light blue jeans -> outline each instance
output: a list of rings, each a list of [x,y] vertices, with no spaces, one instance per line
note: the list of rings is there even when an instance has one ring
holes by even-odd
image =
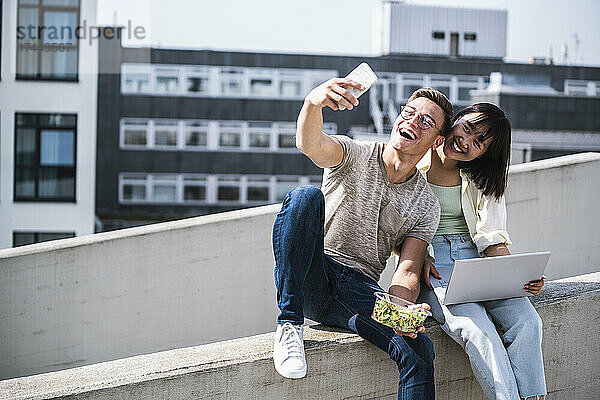
[[[445,306],[441,304],[445,295],[446,287],[437,287],[432,291],[422,284],[419,302],[426,302],[432,306],[433,317],[441,323],[441,328],[467,352],[473,372],[488,399],[516,400],[531,396],[546,395],[545,376],[541,349],[542,333],[541,319],[528,299],[524,297],[474,303],[467,303]],[[432,242],[436,259],[436,268],[440,273],[442,269],[453,268],[454,260],[480,257],[468,234],[436,235]],[[500,335],[496,329],[497,325]]]

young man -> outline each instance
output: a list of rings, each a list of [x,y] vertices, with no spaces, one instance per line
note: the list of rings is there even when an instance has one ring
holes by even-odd
[[[399,254],[399,262],[389,293],[413,302],[418,298],[420,273],[427,247],[435,232],[439,221],[439,202],[415,165],[449,128],[452,106],[443,94],[432,89],[420,89],[413,94],[395,122],[389,142],[385,145],[377,142],[359,142],[342,135],[330,137],[322,132],[322,108],[327,106],[337,111],[339,102],[350,110],[359,102],[346,88],[362,86],[348,79],[334,78],[315,88],[307,95],[297,121],[297,147],[318,166],[324,168],[322,191],[315,187],[307,186],[296,188],[285,197],[273,229],[273,246],[276,263],[275,278],[278,305],[281,311],[275,336],[274,355],[275,368],[283,377],[300,378],[306,374],[302,327],[304,316],[327,325],[349,328],[387,353],[397,363],[400,374],[399,399],[434,399],[432,342],[423,334],[396,332],[370,318],[375,300],[374,292],[383,291],[377,282],[393,250]]]

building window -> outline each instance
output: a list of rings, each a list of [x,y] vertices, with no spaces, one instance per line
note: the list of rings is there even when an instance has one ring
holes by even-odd
[[[177,146],[177,139],[178,125],[176,121],[156,121],[154,124],[154,143],[155,147],[160,148],[171,148]]]
[[[198,95],[205,94],[209,92],[209,78],[210,70],[207,68],[197,67],[199,68],[192,68],[188,70],[185,78],[186,84],[186,90],[188,94],[194,95]]]
[[[430,83],[430,87],[437,90],[441,92],[449,99],[450,99],[450,95],[451,79],[435,78],[437,79],[431,79]]]
[[[256,202],[265,203],[269,201],[269,192],[270,182],[269,177],[264,176],[262,177],[248,177],[247,182],[247,198],[248,202]]]
[[[241,138],[242,124],[234,122],[221,122],[219,128],[220,128],[219,137],[219,146],[227,148],[234,147],[240,147],[241,143]]]
[[[143,202],[147,199],[146,180],[146,176],[143,174],[123,174],[120,184],[121,190],[121,198],[125,201]]]
[[[471,100],[470,91],[473,90],[478,89],[480,85],[479,81],[479,77],[458,77],[458,97],[455,101],[462,102],[470,102]]]
[[[150,197],[154,202],[163,203],[174,203],[177,199],[177,175],[153,175],[151,181],[151,193]]]
[[[314,70],[316,71],[311,71],[311,85],[309,90],[316,87],[332,78],[338,76],[338,71],[331,71],[333,72]]]
[[[122,93],[150,93],[150,83],[151,69],[150,65],[138,64],[123,64],[121,70],[121,79],[122,85],[121,89]]]
[[[285,72],[280,72],[279,94],[283,97],[289,97],[294,98],[302,96],[302,82],[303,78],[301,73]]]
[[[403,84],[402,89],[402,100],[406,100],[412,95],[414,91],[418,90],[420,88],[425,87],[424,80],[425,76],[420,74],[402,74],[401,79]]]
[[[189,174],[165,174],[123,173],[119,176],[119,204],[162,204],[185,205],[202,205],[213,204],[230,206],[234,203],[240,205],[248,204],[253,205],[266,204],[276,201],[281,201],[289,191],[302,184],[311,184],[320,187],[322,178],[320,175],[310,176],[284,175],[280,176],[258,175],[211,175]]]
[[[185,177],[183,181],[183,201],[187,203],[201,202],[206,200],[206,193],[207,181],[206,177]]]
[[[433,39],[445,39],[445,32],[439,31],[434,31],[432,34]]]
[[[137,120],[130,120],[126,121],[122,121],[121,124],[122,140],[122,144],[126,146],[135,146],[146,147],[148,140],[147,142],[148,123],[143,120],[135,121]]]
[[[276,180],[276,201],[282,201],[288,192],[299,186],[299,180],[297,176],[278,176]]]
[[[253,96],[264,97],[273,95],[273,85],[272,76],[275,70],[264,69],[266,70],[255,69],[249,70],[250,80],[250,95]]]
[[[121,93],[126,94],[143,94],[200,97],[225,96],[248,98],[262,98],[267,97],[291,99],[302,99],[307,91],[329,79],[338,75],[338,71],[330,70],[303,70],[280,68],[239,67],[196,65],[124,63],[121,67]]]
[[[240,202],[240,177],[218,177],[217,186],[217,201],[229,201]]]
[[[161,119],[151,120],[131,118],[122,118],[120,124],[120,148],[128,150],[210,151],[241,151],[258,152],[273,151],[296,152],[296,127],[295,123],[264,121],[221,121],[199,120],[171,120]],[[337,134],[337,124],[325,122],[322,127],[323,131],[328,134]]]
[[[155,86],[154,86],[156,94],[174,94],[179,92],[179,70],[175,68],[155,68]]]
[[[204,121],[193,121],[185,123],[185,148],[206,148],[208,141],[208,123]]]
[[[220,75],[221,79],[221,93],[224,95],[241,95],[243,91],[243,72],[241,68],[223,68]]]
[[[283,149],[286,148],[296,148],[296,141],[295,134],[296,128],[295,124],[280,124],[279,127],[278,143],[278,147]]]
[[[18,5],[17,48],[17,79],[62,80],[77,80],[78,74],[78,42],[77,33],[80,5],[78,0],[19,0]]]
[[[272,131],[271,122],[250,122],[248,125],[248,143],[250,148],[270,148],[271,129]]]
[[[32,114],[18,113],[14,116],[16,121],[15,136],[15,152],[14,201],[52,201],[75,202],[76,116],[64,114]]]
[[[588,96],[595,97],[600,96],[600,81],[596,81],[576,80],[565,80],[564,87],[564,92],[566,95],[577,96]]]
[[[40,232],[18,231],[13,231],[13,247],[15,247],[48,241],[75,237],[75,232]]]
[[[477,36],[476,33],[464,33],[464,40],[467,41],[476,41]]]

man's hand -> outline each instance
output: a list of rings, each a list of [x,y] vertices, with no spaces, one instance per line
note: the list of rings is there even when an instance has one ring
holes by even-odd
[[[328,107],[334,110],[338,110],[339,108],[336,102],[341,104],[350,110],[359,103],[355,96],[350,93],[345,87],[349,86],[360,90],[364,89],[362,85],[349,79],[343,78],[333,78],[315,88],[309,93],[305,99],[305,103],[313,106]]]
[[[417,329],[417,332],[404,332],[396,330],[395,331],[396,334],[400,336],[407,336],[413,339],[417,338],[417,334],[420,333],[424,333],[425,329],[423,325],[419,325]],[[430,306],[426,303],[421,303],[423,304],[417,304],[417,306],[425,310],[430,310]]]
[[[434,290],[430,282],[430,275],[432,275],[437,279],[441,279],[441,277],[433,264],[430,260],[426,258],[424,262],[422,271],[421,275],[421,279],[427,286],[430,290]]]
[[[524,290],[535,295],[535,296],[539,295],[545,283],[546,276],[542,275],[542,277],[538,280],[530,281],[529,283],[524,286]]]

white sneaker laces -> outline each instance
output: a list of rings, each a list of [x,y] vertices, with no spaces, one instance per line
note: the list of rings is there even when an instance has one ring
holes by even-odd
[[[285,348],[289,357],[302,357],[302,341],[299,334],[298,330],[290,324],[285,324],[282,328],[281,342]]]

